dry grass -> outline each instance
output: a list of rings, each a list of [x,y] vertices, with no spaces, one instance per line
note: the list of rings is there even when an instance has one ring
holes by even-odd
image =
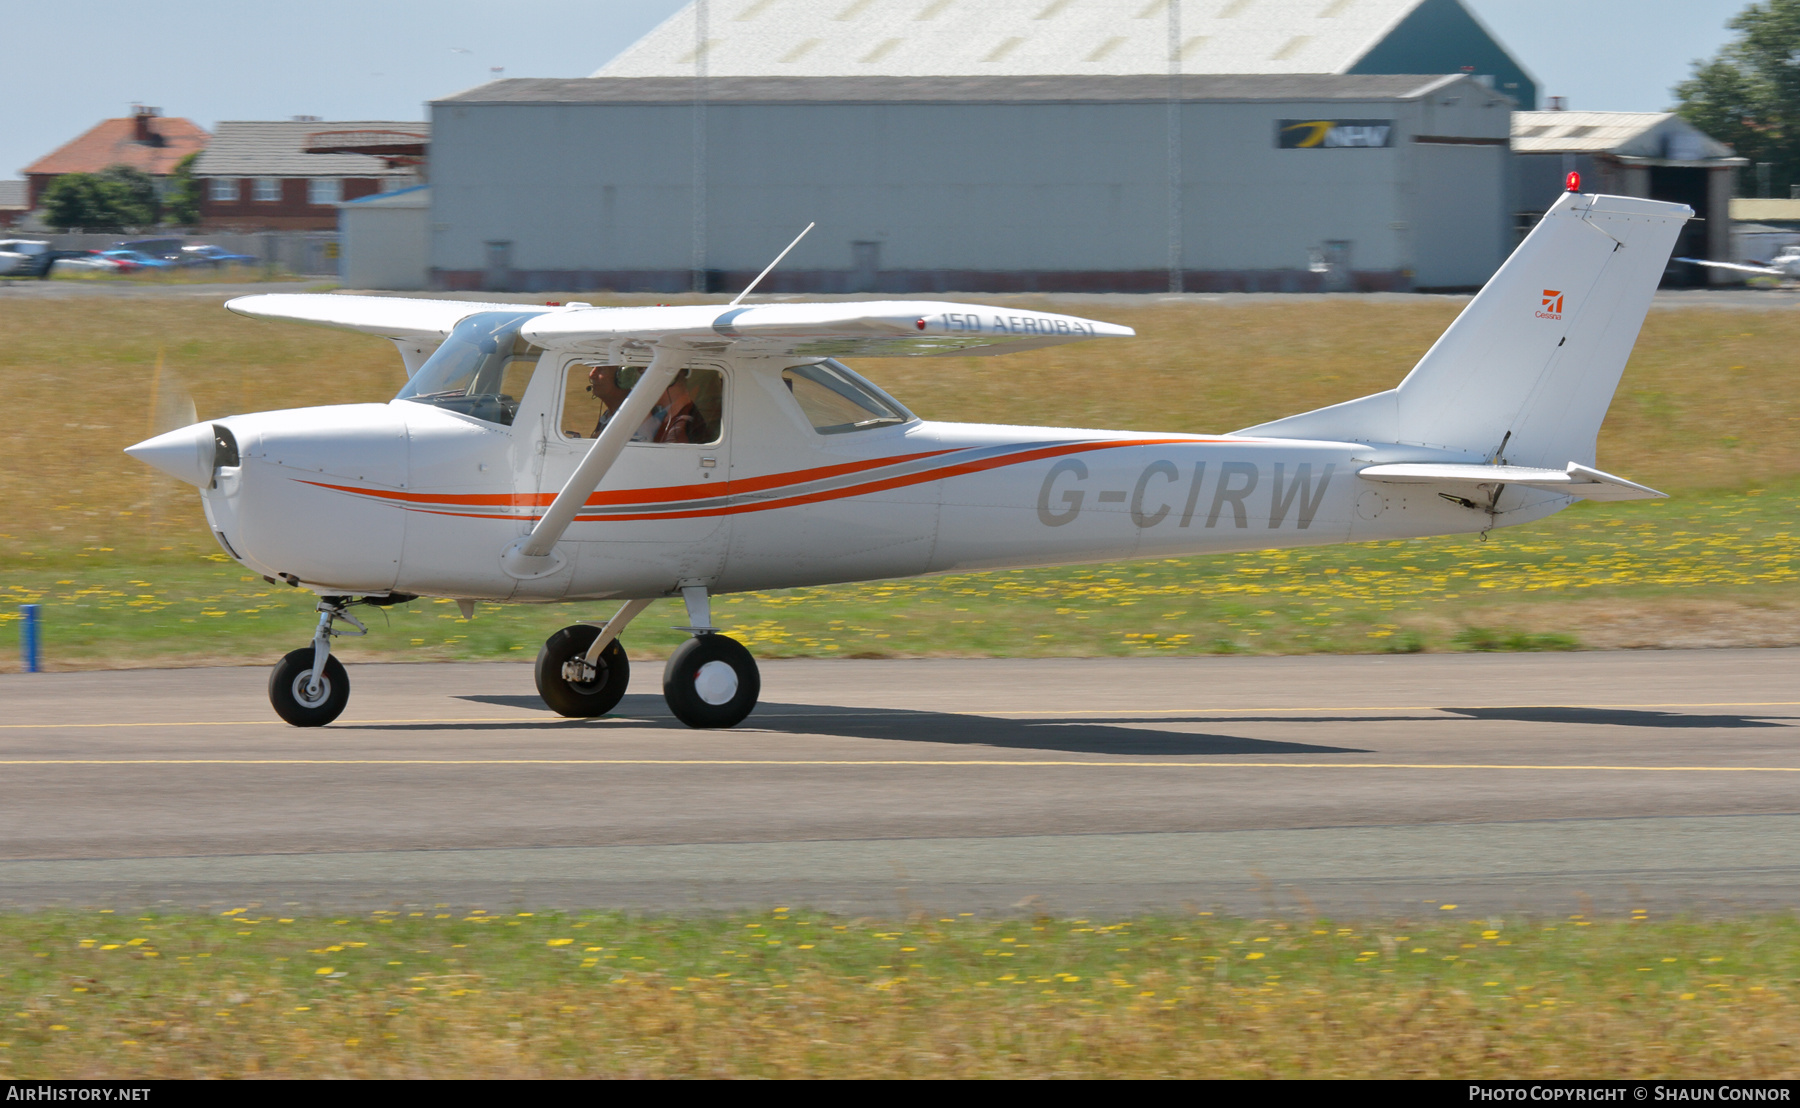
[[[1557,921],[1439,919],[1369,925],[1186,918],[1125,921],[843,920],[797,911],[708,919],[379,912],[362,919],[288,919],[252,908],[208,918],[65,913],[1,918],[0,1077],[769,1077],[1630,1077],[1783,1078],[1800,1068],[1794,919]]]
[[[18,425],[0,444],[0,496],[9,507],[0,532],[0,558],[27,543],[128,549],[210,549],[190,490],[129,460],[119,451],[150,433],[155,407],[180,385],[192,392],[201,419],[249,410],[388,399],[404,380],[398,357],[385,340],[234,317],[208,299],[61,300],[0,304],[0,373]],[[1204,303],[1098,312],[1139,329],[1137,341],[1082,344],[1005,358],[863,361],[858,365],[928,418],[1177,431],[1223,431],[1392,386],[1455,315],[1456,302],[1343,302],[1236,305]],[[1600,463],[1615,472],[1670,490],[1726,487],[1800,473],[1800,390],[1794,389],[1792,352],[1800,346],[1800,313],[1692,309],[1652,313],[1601,437]]]
[[[1676,501],[1581,508],[1479,544],[1472,537],[854,586],[724,598],[720,614],[764,656],[867,654],[1128,654],[1173,650],[1278,652],[1465,649],[1489,628],[1499,643],[1604,646],[1796,644],[1800,638],[1792,509],[1800,500],[1800,393],[1791,384],[1800,313],[1686,309],[1652,312],[1600,440],[1604,467],[1677,493]],[[389,398],[404,379],[398,357],[384,340],[233,317],[209,297],[0,303],[0,377],[22,418],[0,445],[0,587],[8,600],[49,604],[53,667],[168,663],[202,655],[260,660],[283,652],[308,621],[301,596],[265,587],[219,560],[191,488],[130,461],[120,449],[151,433],[157,411],[191,390],[199,415]],[[1137,327],[1142,338],[985,359],[895,359],[857,363],[926,417],[1184,431],[1227,430],[1390,387],[1456,313],[1456,301],[1348,301],[1238,304],[1207,302],[1092,312]],[[394,628],[348,649],[372,657],[530,657],[563,613],[507,607],[466,625],[437,610],[396,614]],[[645,630],[633,645],[652,656],[672,646]],[[0,611],[0,639],[10,644],[15,619]]]

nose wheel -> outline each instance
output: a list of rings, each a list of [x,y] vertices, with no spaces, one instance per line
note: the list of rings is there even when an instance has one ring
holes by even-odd
[[[272,706],[281,718],[292,725],[302,727],[324,726],[337,719],[346,706],[349,694],[349,681],[344,667],[338,659],[330,655],[330,639],[334,636],[367,634],[367,627],[346,611],[352,602],[343,596],[322,597],[317,607],[320,616],[313,645],[289,652],[274,668],[270,675],[269,694]],[[354,633],[338,630],[333,625],[342,619],[358,628]]]
[[[277,714],[288,723],[302,728],[328,725],[341,714],[347,703],[350,686],[345,668],[336,657],[327,657],[317,682],[313,682],[315,649],[309,646],[291,651],[272,669],[269,687],[270,700]]]

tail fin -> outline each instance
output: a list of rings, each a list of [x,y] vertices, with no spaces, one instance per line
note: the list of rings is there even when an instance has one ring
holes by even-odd
[[[1593,466],[1597,434],[1683,223],[1694,214],[1688,206],[1627,197],[1567,193],[1561,198],[1396,389],[1242,430],[1239,434],[1419,445],[1458,450],[1519,465],[1562,468],[1570,461]]]

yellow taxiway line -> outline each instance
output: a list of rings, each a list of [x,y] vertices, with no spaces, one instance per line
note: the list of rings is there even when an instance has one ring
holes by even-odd
[[[241,758],[137,759],[0,759],[0,766],[420,766],[562,766],[863,767],[955,767],[1190,768],[1224,769],[1247,768],[1299,769],[1586,771],[1669,773],[1800,773],[1800,766],[1649,766],[1578,764],[1393,763],[1335,762],[1252,762],[1218,761],[1212,756],[1188,761],[1104,761],[1001,759],[682,759],[353,759]]]

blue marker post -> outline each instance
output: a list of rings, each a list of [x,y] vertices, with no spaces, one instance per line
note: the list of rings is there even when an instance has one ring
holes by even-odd
[[[22,619],[20,645],[24,672],[31,673],[41,672],[40,604],[25,604],[20,607]]]

